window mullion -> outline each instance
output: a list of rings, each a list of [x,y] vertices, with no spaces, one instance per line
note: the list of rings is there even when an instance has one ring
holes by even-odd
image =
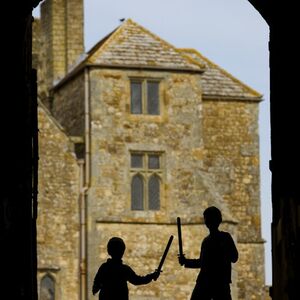
[[[144,204],[145,210],[149,211],[147,210],[149,210],[148,199],[148,176],[147,172],[143,173],[145,174],[144,179],[145,177],[145,189],[144,200]]]
[[[143,114],[147,114],[147,80],[143,80],[142,85],[142,104]]]
[[[145,182],[145,187],[144,204],[147,211],[149,209],[148,200],[148,191],[149,193],[148,188],[148,156],[146,153],[144,156],[144,166]]]
[[[153,210],[160,210],[161,192],[163,172],[162,163],[163,158],[161,153],[149,151],[147,152],[140,151],[138,152],[131,152],[131,168],[130,172],[131,176],[131,203],[133,210],[140,210],[142,205],[144,211]],[[141,181],[139,184],[139,177],[142,182],[142,193],[141,190]],[[157,156],[160,162],[156,162],[156,158]],[[138,195],[142,196],[141,199]]]

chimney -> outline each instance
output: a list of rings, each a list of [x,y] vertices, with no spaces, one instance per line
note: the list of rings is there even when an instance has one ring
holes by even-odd
[[[43,43],[42,57],[45,80],[45,83],[48,89],[52,87],[55,82],[65,76],[70,68],[84,51],[83,26],[83,0],[45,0],[41,5],[41,35]]]

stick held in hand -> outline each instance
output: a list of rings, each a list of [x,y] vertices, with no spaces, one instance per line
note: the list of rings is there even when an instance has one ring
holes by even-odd
[[[163,254],[160,261],[159,265],[157,269],[157,272],[160,272],[164,263],[165,259],[167,255],[172,242],[174,237],[172,236],[174,235],[171,235],[168,242]]]
[[[177,217],[177,221],[178,237],[179,252],[179,256],[183,256],[183,249],[182,240],[181,225],[181,221],[180,217]]]

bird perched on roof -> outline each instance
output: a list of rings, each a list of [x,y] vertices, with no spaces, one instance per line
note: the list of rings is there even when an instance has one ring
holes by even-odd
[[[123,18],[119,19],[120,22],[124,22],[125,20],[125,18]]]

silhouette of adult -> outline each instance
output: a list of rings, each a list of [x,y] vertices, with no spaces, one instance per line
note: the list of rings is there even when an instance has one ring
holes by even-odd
[[[187,268],[201,268],[190,300],[232,300],[230,288],[231,278],[231,263],[237,262],[238,258],[238,252],[234,242],[231,236],[228,232],[220,231],[218,228],[222,221],[222,216],[221,212],[218,208],[211,206],[206,209],[203,213],[205,223],[209,231],[209,235],[204,238],[201,245],[200,259],[188,259],[183,255],[179,255],[178,257],[180,265],[183,265]]]
[[[110,258],[100,266],[95,276],[93,285],[92,290],[94,296],[99,290],[99,299],[104,300],[129,300],[129,294],[127,281],[135,285],[141,285],[150,283],[153,280],[157,280],[161,272],[156,271],[145,276],[140,276],[136,274],[130,266],[123,264],[122,259],[126,247],[124,242],[121,238],[117,237],[112,237],[108,242],[107,247],[107,251],[111,258]]]

